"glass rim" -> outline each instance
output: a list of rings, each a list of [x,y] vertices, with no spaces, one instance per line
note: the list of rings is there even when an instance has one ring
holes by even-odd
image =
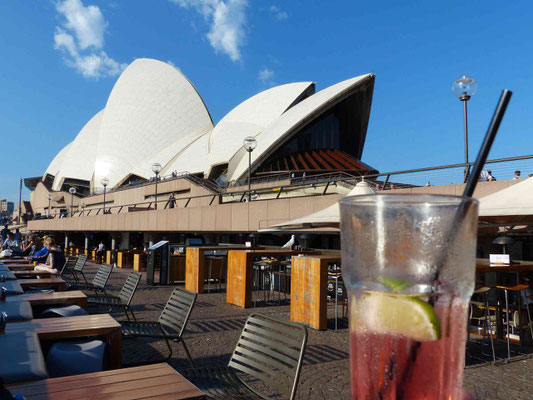
[[[370,194],[350,196],[346,196],[340,199],[339,203],[342,205],[377,205],[380,199],[383,203],[391,205],[414,205],[423,204],[427,206],[456,206],[463,202],[471,204],[477,204],[479,203],[478,199],[471,197],[466,198],[461,196],[453,195],[431,194],[406,194],[402,193],[390,194],[375,193],[377,194]]]

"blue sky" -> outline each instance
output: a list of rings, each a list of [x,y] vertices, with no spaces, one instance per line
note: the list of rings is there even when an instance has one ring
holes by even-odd
[[[0,198],[18,199],[18,178],[42,175],[54,155],[73,138],[88,120],[103,107],[120,71],[137,57],[148,57],[168,61],[179,67],[197,88],[216,122],[243,100],[271,86],[296,81],[316,81],[318,90],[348,78],[370,72],[376,73],[375,92],[363,161],[382,171],[387,171],[463,162],[462,107],[451,91],[451,82],[463,73],[473,75],[479,82],[478,92],[469,103],[471,159],[476,153],[501,90],[507,87],[515,92],[490,158],[530,154],[533,142],[531,131],[533,96],[531,73],[533,61],[533,6],[530,1],[366,1],[170,0],[0,0],[0,129],[2,137],[3,161],[0,176]]]

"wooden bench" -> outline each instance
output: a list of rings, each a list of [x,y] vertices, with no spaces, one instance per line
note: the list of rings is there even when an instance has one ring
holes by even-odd
[[[11,385],[7,388],[14,394],[22,394],[28,400],[45,399],[54,400],[67,400],[91,398],[131,400],[142,399],[173,399],[177,400],[192,399],[205,399],[205,395],[195,386],[167,364],[163,363],[137,367],[50,379],[23,384]]]

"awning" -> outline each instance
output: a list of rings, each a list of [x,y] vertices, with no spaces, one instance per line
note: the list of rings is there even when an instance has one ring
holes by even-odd
[[[268,232],[286,230],[321,228],[330,227],[339,228],[340,222],[340,216],[339,205],[338,202],[315,213],[276,225],[270,228],[262,229],[258,232]],[[356,186],[345,196],[352,196],[372,194],[376,193],[375,186],[365,181],[363,181],[356,184]]]
[[[533,222],[533,179],[529,178],[507,188],[481,198],[479,212],[480,221],[483,221],[502,224],[507,223],[512,224]]]

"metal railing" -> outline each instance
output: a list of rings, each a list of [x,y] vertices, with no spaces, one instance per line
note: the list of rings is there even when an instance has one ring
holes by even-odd
[[[397,188],[419,186],[424,186],[427,181],[432,181],[432,185],[439,181],[439,184],[462,183],[465,167],[471,168],[474,163],[460,163],[446,165],[380,173],[361,177],[342,172],[338,172],[305,176],[292,176],[280,178],[277,182],[290,179],[290,183],[286,185],[275,185],[251,190],[251,201],[261,201],[279,198],[283,196],[300,197],[320,196],[333,193],[331,188],[341,185],[352,187],[363,179],[374,183],[382,190],[393,189],[392,184]],[[108,214],[117,214],[125,212],[135,212],[151,210],[155,209],[155,204],[165,204],[163,209],[167,209],[169,205],[168,199],[156,199],[149,201],[119,205],[106,205],[106,207],[94,207],[73,211],[54,212],[50,215],[42,216],[41,219],[54,218],[62,218]],[[524,156],[488,160],[484,169],[491,169],[496,177],[514,178],[514,170],[529,171],[533,172],[533,154]],[[176,208],[187,208],[193,200],[208,199],[207,204],[211,205],[218,199],[218,204],[237,203],[247,201],[248,190],[227,190],[221,193],[220,188],[210,194],[182,197],[176,198]],[[314,194],[299,194],[298,189],[315,188]],[[184,173],[173,178],[189,178],[193,174]],[[196,184],[202,178],[194,177],[191,181]],[[525,178],[529,175],[525,172],[521,177]],[[69,209],[65,205],[64,209]]]

